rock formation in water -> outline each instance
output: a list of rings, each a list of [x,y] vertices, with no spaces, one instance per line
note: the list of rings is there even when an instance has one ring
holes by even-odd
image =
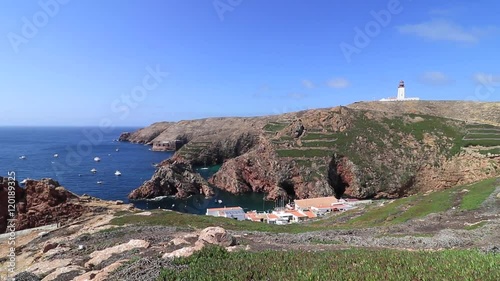
[[[160,196],[170,196],[175,195],[176,197],[183,198],[197,194],[203,194],[208,197],[214,194],[213,188],[198,174],[194,172],[190,163],[184,160],[177,158],[173,158],[165,161],[159,166],[150,180],[144,182],[140,188],[136,189],[129,194],[129,199],[152,198]]]
[[[279,115],[250,118],[211,118],[173,123],[169,122],[157,123],[123,137],[125,141],[151,144],[158,141],[181,139],[186,143],[173,157],[184,164],[174,169],[171,162],[165,161],[151,179],[136,191],[131,193],[131,198],[149,198],[162,195],[174,195],[182,197],[198,192],[201,186],[209,186],[202,180],[196,180],[194,184],[189,183],[193,177],[193,167],[197,166],[221,164],[220,170],[207,181],[211,184],[233,193],[264,192],[271,199],[282,197],[304,198],[331,195],[361,198],[395,198],[422,191],[442,189],[479,180],[500,174],[500,103],[447,102],[431,101],[410,101],[397,103],[381,102],[358,103],[345,107],[310,110]],[[187,185],[179,176],[188,177]]]

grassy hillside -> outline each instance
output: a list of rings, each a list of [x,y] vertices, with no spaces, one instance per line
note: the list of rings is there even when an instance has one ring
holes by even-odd
[[[481,204],[494,190],[496,186],[496,178],[492,178],[469,186],[458,186],[447,190],[426,194],[419,194],[398,200],[378,208],[373,209],[354,219],[349,221],[345,226],[360,227],[378,226],[389,224],[395,224],[405,222],[411,219],[421,218],[432,213],[437,213],[444,212],[451,209],[455,204],[459,209],[469,211],[477,209]],[[469,191],[462,191],[465,189]]]
[[[128,224],[143,225],[154,225],[173,226],[192,229],[200,229],[210,226],[220,226],[226,229],[284,233],[297,233],[324,230],[335,228],[357,228],[399,224],[415,218],[421,218],[433,213],[444,212],[454,207],[459,210],[470,211],[477,210],[487,197],[491,195],[498,185],[496,177],[470,185],[459,186],[442,191],[433,192],[428,194],[419,194],[396,200],[382,200],[368,206],[360,215],[348,220],[341,220],[341,218],[359,212],[359,210],[350,211],[323,219],[300,224],[280,225],[274,225],[244,221],[238,221],[230,219],[208,216],[193,215],[161,210],[155,210],[151,216],[141,216],[130,213],[125,213],[113,219],[112,223],[119,226]]]

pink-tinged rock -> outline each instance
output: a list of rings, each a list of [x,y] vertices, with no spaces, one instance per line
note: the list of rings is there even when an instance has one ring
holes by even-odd
[[[85,263],[85,267],[90,268],[100,265],[103,262],[110,258],[113,254],[117,254],[125,252],[133,249],[140,248],[149,248],[150,243],[144,240],[138,240],[134,239],[126,243],[122,244],[109,248],[100,251],[96,251],[90,254],[91,260]]]
[[[116,270],[124,263],[129,260],[120,260],[100,270],[91,271],[84,274],[73,279],[73,281],[106,281],[109,274]]]
[[[202,230],[198,239],[198,241],[206,242],[206,243],[223,246],[224,247],[232,246],[235,244],[235,240],[233,236],[228,233],[224,228],[218,227],[209,227]]]

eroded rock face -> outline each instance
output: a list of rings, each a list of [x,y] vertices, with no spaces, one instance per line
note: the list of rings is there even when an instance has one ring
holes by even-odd
[[[208,197],[213,195],[214,192],[205,179],[193,171],[191,164],[178,158],[175,158],[164,161],[158,168],[150,180],[144,182],[142,186],[132,191],[128,197],[131,199],[137,199],[152,198],[160,196],[167,196],[174,195],[180,198],[184,198],[196,194],[203,194]]]
[[[19,186],[17,181],[13,181],[12,177],[10,181],[8,177],[0,177],[0,202],[2,202],[0,205],[0,233],[4,233],[7,229],[8,221],[6,220],[11,219],[9,213],[9,206],[8,202],[9,198],[9,187],[11,187],[10,190],[15,189],[15,201],[19,203],[19,200],[25,196],[25,191]],[[10,211],[13,211],[12,208]]]
[[[58,182],[51,179],[42,179],[38,181],[34,180],[28,180],[24,188],[19,187],[16,182],[16,230],[20,230],[56,223],[64,223],[72,219],[78,218],[89,209],[78,203],[78,196],[65,189]],[[0,233],[5,232],[6,214],[6,207],[3,203],[0,207]],[[7,188],[6,182],[4,178],[0,195],[2,202],[7,202]]]
[[[225,161],[218,172],[208,180],[211,184],[234,194],[239,194],[251,192],[266,193],[268,197],[273,199],[277,198],[281,195],[286,197],[287,193],[284,189],[279,187],[279,181],[289,180],[289,178],[284,176],[292,166],[290,165],[284,165],[280,166],[269,143],[262,141],[254,150],[237,157]],[[293,192],[293,184],[292,184],[291,192]]]
[[[328,174],[328,180],[329,184],[333,187],[336,197],[339,198],[352,186],[357,185],[355,172],[355,168],[353,164],[347,157],[334,154],[329,165]]]
[[[25,197],[21,199],[18,205],[17,228],[18,230],[46,225],[56,223],[62,223],[79,217],[85,212],[89,210],[78,202],[78,196],[62,187],[58,182],[51,179],[42,179],[38,181],[32,180],[28,180],[25,186]]]

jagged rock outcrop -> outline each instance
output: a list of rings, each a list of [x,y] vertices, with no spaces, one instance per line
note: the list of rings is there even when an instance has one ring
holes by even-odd
[[[148,192],[133,192],[137,198],[149,198],[160,195],[175,195],[180,197],[196,192],[196,188],[189,187],[183,188],[189,192],[179,192],[168,183],[165,192],[158,192],[161,181],[168,182],[173,175],[186,173],[191,178],[192,166],[212,165],[219,164],[222,168],[208,180],[213,185],[233,193],[258,192],[266,193],[268,199],[287,198],[303,198],[333,195],[360,198],[395,198],[431,189],[440,189],[476,181],[500,174],[500,158],[493,153],[482,155],[481,148],[475,149],[475,142],[464,137],[469,134],[467,127],[471,122],[481,122],[496,127],[500,135],[500,103],[414,101],[402,103],[382,103],[376,102],[358,103],[345,107],[309,110],[272,116],[249,118],[213,118],[173,123],[159,123],[131,134],[129,140],[148,143],[182,137],[186,144],[173,157],[189,164],[180,167],[176,173],[157,172],[142,188]],[[492,139],[485,144],[494,148],[496,139]]]
[[[128,141],[129,137],[130,139],[131,133],[129,132],[124,132],[122,133],[121,133],[118,140],[121,141]]]
[[[51,179],[42,179],[38,181],[34,180],[28,180],[25,185],[25,195],[18,204],[17,229],[23,229],[46,225],[54,223],[64,223],[72,219],[78,218],[89,209],[79,203],[78,196],[62,187],[58,182]]]
[[[162,162],[150,180],[144,182],[143,185],[131,192],[128,197],[131,199],[137,199],[152,198],[162,196],[168,196],[175,195],[176,197],[183,198],[196,194],[203,194],[208,197],[214,194],[213,188],[198,174],[194,172],[190,163],[180,158],[173,158]]]
[[[31,228],[56,223],[64,223],[70,220],[80,217],[84,212],[88,211],[88,208],[80,204],[78,196],[65,189],[58,182],[51,179],[43,179],[39,180],[26,180],[25,188],[21,188],[16,184],[16,230]],[[6,193],[6,187],[5,183],[7,178],[3,178],[2,190],[0,193],[0,197],[4,197]],[[3,219],[2,221],[5,225],[5,205],[1,204]],[[0,228],[0,233],[5,231],[5,228]]]
[[[24,196],[24,189],[21,188],[15,178],[4,177],[0,177],[0,202],[2,202],[0,205],[0,233],[4,233],[6,231],[9,219],[13,219],[10,214],[10,211],[13,211],[15,214],[18,210],[12,210],[12,207],[9,208],[10,202],[9,204],[9,199],[13,200],[12,199],[12,192],[15,191],[14,199],[15,197],[15,202],[19,202]],[[9,191],[11,192],[10,197],[9,195]]]

